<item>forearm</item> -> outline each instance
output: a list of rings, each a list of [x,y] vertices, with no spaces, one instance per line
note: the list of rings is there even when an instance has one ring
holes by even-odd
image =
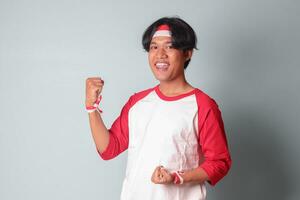
[[[202,183],[209,180],[209,178],[206,172],[200,167],[199,167],[197,168],[196,168],[192,170],[184,171],[185,172],[181,175],[184,181],[184,183]]]
[[[101,153],[105,150],[109,143],[109,132],[104,123],[102,119],[100,114],[96,111],[93,112],[88,114],[89,116],[89,121],[92,134],[97,150]]]
[[[169,171],[165,168],[162,166],[157,166],[154,171],[151,178],[151,181],[156,184],[184,184],[189,183],[198,184],[203,183],[206,181],[210,181],[208,176],[206,172],[201,167],[195,168],[197,169],[183,171],[179,172],[173,172]]]

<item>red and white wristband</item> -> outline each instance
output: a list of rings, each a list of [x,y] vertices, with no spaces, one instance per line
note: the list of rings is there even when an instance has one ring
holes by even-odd
[[[182,176],[181,175],[185,172],[178,171],[176,171],[172,173],[172,175],[174,178],[174,184],[183,184],[184,182],[184,180]]]
[[[101,96],[100,94],[93,106],[86,106],[86,111],[89,113],[91,113],[97,110],[100,114],[101,113],[103,112],[99,107],[100,102],[102,98],[102,94]]]

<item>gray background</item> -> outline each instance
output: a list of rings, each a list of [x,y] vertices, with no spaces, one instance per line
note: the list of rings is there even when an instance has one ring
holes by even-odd
[[[126,152],[110,162],[101,160],[96,152],[88,124],[88,116],[84,109],[85,87],[85,78],[92,76],[101,76],[105,81],[102,105],[104,112],[103,117],[108,127],[119,114],[120,110],[130,95],[140,90],[152,87],[158,83],[154,78],[148,66],[147,55],[142,49],[141,38],[144,29],[159,17],[178,15],[188,22],[196,31],[199,41],[191,63],[186,72],[187,78],[192,85],[201,89],[216,100],[222,111],[233,160],[233,165],[229,174],[215,187],[208,186],[208,200],[224,199],[229,200],[278,199],[296,200],[300,199],[299,181],[300,177],[299,140],[300,109],[299,104],[300,25],[300,2],[295,0],[269,0],[169,1],[73,1],[69,0],[37,1],[28,1],[0,0],[0,179],[0,200],[21,200],[105,199],[114,200],[119,199],[121,184],[125,172]]]

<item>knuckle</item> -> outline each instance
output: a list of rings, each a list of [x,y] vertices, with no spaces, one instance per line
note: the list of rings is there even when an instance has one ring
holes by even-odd
[[[90,85],[91,84],[91,80],[89,78],[86,82],[87,85]]]
[[[93,82],[91,81],[89,81],[88,84],[89,86],[93,86]]]

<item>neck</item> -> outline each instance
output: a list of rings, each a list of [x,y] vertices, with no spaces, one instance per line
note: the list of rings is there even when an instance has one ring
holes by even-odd
[[[164,94],[178,94],[183,93],[193,88],[185,79],[184,77],[183,79],[169,82],[165,82],[161,81],[159,85],[159,87],[160,91]]]

